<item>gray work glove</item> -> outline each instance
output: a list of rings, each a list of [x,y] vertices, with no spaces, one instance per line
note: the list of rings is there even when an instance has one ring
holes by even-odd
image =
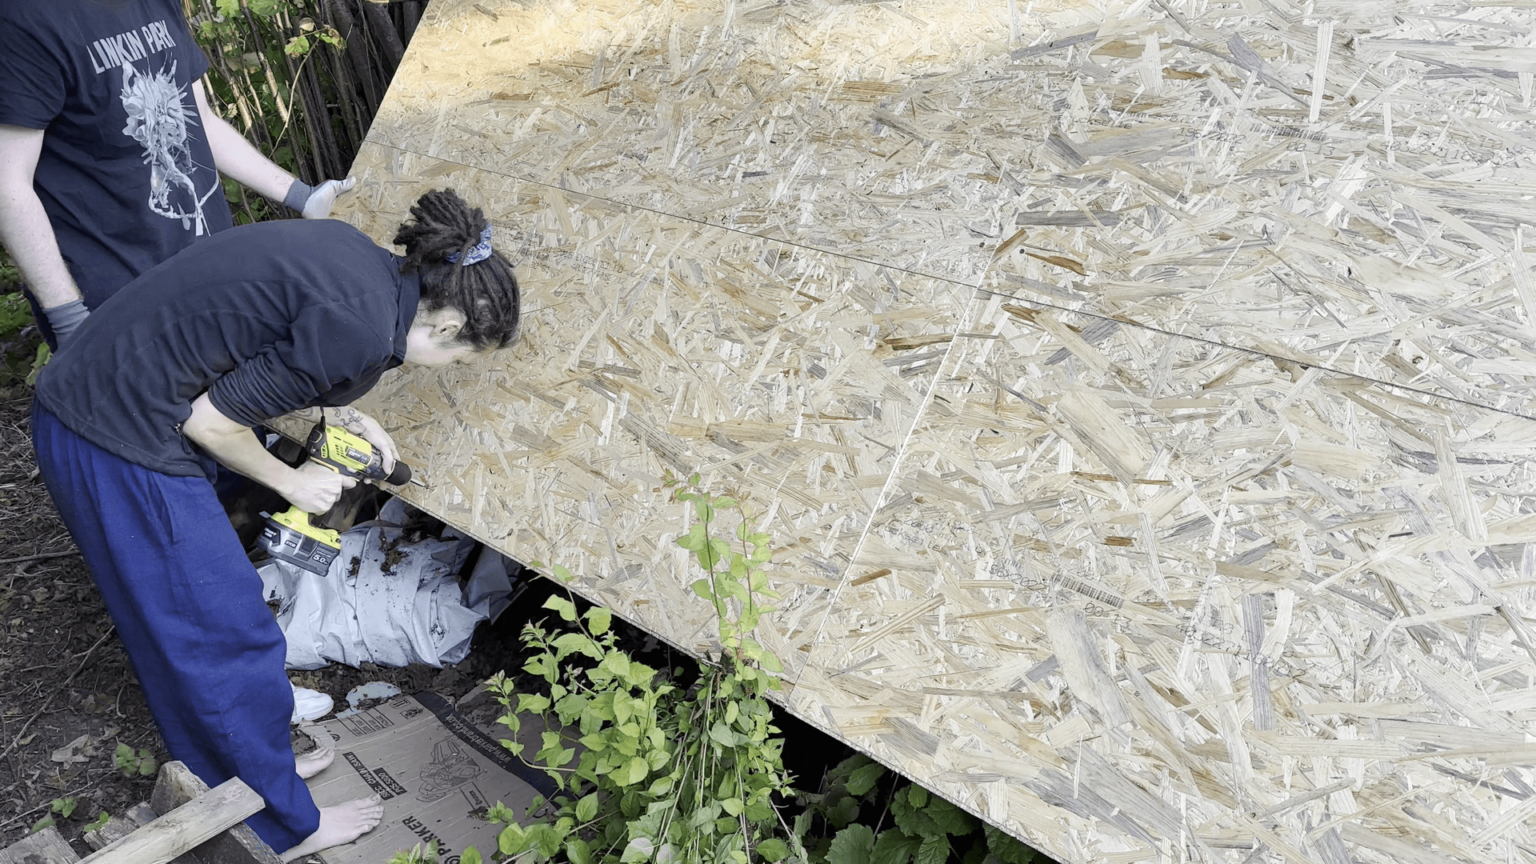
[[[297,179],[292,183],[284,198],[284,204],[290,208],[301,213],[305,219],[320,219],[329,218],[331,210],[337,197],[353,188],[356,183],[356,178],[348,178],[340,181],[329,180],[316,187]]]
[[[54,352],[62,351],[75,332],[90,314],[82,299],[78,299],[61,305],[42,310],[53,333],[57,347]]]

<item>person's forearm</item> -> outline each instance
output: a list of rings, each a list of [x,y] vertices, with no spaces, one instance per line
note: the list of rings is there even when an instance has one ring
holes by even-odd
[[[22,277],[42,308],[48,309],[81,299],[81,294],[62,258],[54,232],[41,202],[30,185],[17,189],[6,183],[0,190],[0,242],[10,254]]]
[[[218,171],[223,175],[234,180],[273,201],[282,203],[295,178],[265,156],[228,123],[217,115],[208,104],[201,81],[193,86],[201,118]]]
[[[183,431],[190,439],[223,465],[283,495],[288,495],[295,471],[263,448],[250,429],[222,416],[204,393],[194,402],[192,415],[183,425]]]
[[[305,408],[290,413],[284,416],[312,424],[324,422],[328,425],[342,427],[355,434],[360,435],[364,434],[363,413],[349,406],[319,407]]]

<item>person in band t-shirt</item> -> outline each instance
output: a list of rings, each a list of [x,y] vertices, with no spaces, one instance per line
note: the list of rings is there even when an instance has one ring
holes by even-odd
[[[178,0],[20,0],[0,3],[0,30],[7,44],[0,52],[0,239],[22,274],[41,331],[56,350],[89,313],[124,285],[198,239],[231,227],[231,216],[221,188],[220,173],[273,200],[280,200],[311,218],[326,218],[336,195],[351,187],[351,180],[310,187],[272,163],[208,107],[202,79],[209,62],[192,37]]]

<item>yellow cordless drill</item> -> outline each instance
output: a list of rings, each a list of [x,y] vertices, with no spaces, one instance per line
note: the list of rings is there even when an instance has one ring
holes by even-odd
[[[340,537],[337,531],[313,525],[311,514],[292,505],[287,511],[268,516],[258,543],[269,555],[324,576],[340,552]],[[313,428],[306,442],[306,451],[309,459],[345,476],[400,485],[413,482],[408,464],[397,461],[392,471],[387,474],[383,471],[381,454],[365,439],[340,428],[321,422]]]

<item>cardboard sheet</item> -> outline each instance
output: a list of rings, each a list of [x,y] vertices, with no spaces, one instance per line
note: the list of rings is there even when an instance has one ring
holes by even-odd
[[[324,807],[375,793],[384,800],[385,816],[380,826],[354,843],[330,849],[321,855],[328,864],[381,864],[396,852],[437,840],[439,864],[456,864],[463,849],[474,845],[487,859],[495,849],[500,826],[484,821],[485,810],[498,801],[522,815],[538,794],[547,796],[555,790],[547,776],[524,765],[495,739],[466,722],[440,695],[425,692],[410,696],[403,695],[365,711],[317,725],[330,735],[338,754],[333,764],[308,782],[317,805]]]

